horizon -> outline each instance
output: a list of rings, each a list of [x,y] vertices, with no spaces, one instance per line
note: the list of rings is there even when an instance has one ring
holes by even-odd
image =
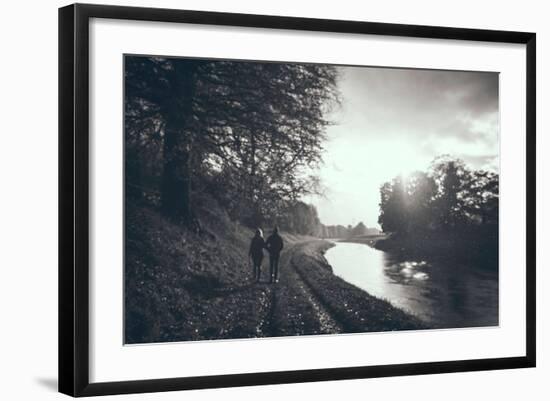
[[[432,160],[441,155],[448,155],[462,159],[471,168],[498,172],[499,134],[499,73],[385,68],[381,67],[337,67],[340,72],[339,85],[342,101],[341,106],[331,114],[332,125],[328,127],[322,165],[311,173],[318,174],[326,191],[324,197],[313,195],[305,196],[302,200],[315,206],[322,224],[352,226],[362,222],[369,228],[381,228],[378,223],[379,207],[379,189],[382,184],[399,175],[408,175],[416,171],[426,171]]]

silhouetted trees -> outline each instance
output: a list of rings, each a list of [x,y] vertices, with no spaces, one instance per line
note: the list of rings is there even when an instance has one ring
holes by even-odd
[[[164,214],[187,223],[193,218],[192,194],[208,190],[217,197],[235,217],[256,226],[278,215],[305,194],[317,191],[317,179],[304,174],[305,168],[315,166],[320,160],[325,128],[329,123],[325,116],[338,101],[336,85],[337,73],[334,67],[319,65],[245,62],[129,56],[125,59],[125,116],[127,193],[139,197],[143,186],[157,190],[159,204]]]
[[[312,205],[307,204],[301,201],[297,201],[282,212],[281,216],[278,220],[278,224],[283,230],[293,232],[299,234],[316,236],[320,234],[321,224],[316,208]]]
[[[368,233],[368,229],[363,222],[359,222],[354,228],[353,227],[350,233],[353,236],[362,236],[367,234]]]
[[[428,172],[417,172],[407,177],[398,177],[382,185],[379,222],[384,231],[394,234],[387,239],[376,243],[376,247],[383,250],[392,251],[429,258],[433,257],[444,258],[453,262],[458,260],[468,263],[473,267],[493,269],[498,267],[498,251],[499,247],[498,220],[499,174],[482,170],[472,170],[461,160],[447,156],[440,156],[433,161]]]
[[[328,225],[330,226],[325,226],[326,232],[326,238],[345,238],[349,237],[349,232],[347,227],[342,225]]]
[[[498,220],[498,174],[481,170],[470,170],[463,161],[446,156],[434,159],[428,172],[417,172],[406,178],[398,177],[382,185],[380,190],[381,196],[379,222],[384,231],[403,235],[441,232],[463,234],[484,226],[485,231],[496,231]]]
[[[379,230],[375,228],[370,228],[366,226],[363,222],[359,222],[356,226],[331,225],[327,225],[321,224],[317,235],[322,238],[335,238],[344,239],[369,235],[376,235],[381,234]]]

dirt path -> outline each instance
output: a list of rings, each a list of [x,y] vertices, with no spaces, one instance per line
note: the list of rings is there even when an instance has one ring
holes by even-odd
[[[267,257],[263,264],[260,283],[247,282],[240,286],[215,289],[208,293],[204,293],[190,304],[194,309],[165,330],[167,342],[182,339],[202,340],[206,339],[270,337],[416,329],[422,328],[421,322],[385,301],[376,298],[334,275],[331,268],[323,256],[323,251],[330,245],[324,240],[307,240],[287,245],[281,256],[279,269],[280,282],[272,284],[268,283],[269,269],[269,261]]]
[[[342,326],[330,313],[316,296],[295,268],[294,263],[296,256],[303,252],[309,242],[307,241],[291,245],[282,253],[279,267],[280,279],[279,283],[269,285],[271,293],[271,310],[266,320],[265,335],[274,336],[308,335],[317,334],[335,334],[343,331]],[[263,279],[267,280],[268,273],[266,272]],[[268,266],[263,268],[264,272],[268,270]]]
[[[394,307],[390,303],[374,297],[334,275],[322,253],[331,245],[321,240],[310,240],[296,243],[289,247],[281,259],[280,272],[280,282],[269,286],[271,300],[269,313],[266,319],[269,328],[262,333],[269,336],[281,336],[382,331],[407,330],[424,328],[423,323],[418,319]]]

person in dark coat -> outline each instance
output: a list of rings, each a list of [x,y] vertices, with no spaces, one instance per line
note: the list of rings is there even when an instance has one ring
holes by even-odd
[[[266,247],[262,231],[259,227],[255,233],[254,237],[252,239],[250,244],[249,255],[252,261],[254,269],[254,280],[259,283],[260,280],[261,270],[261,266],[264,254],[263,253],[263,249]]]
[[[270,258],[270,283],[277,282],[279,281],[279,274],[278,270],[279,260],[280,254],[284,246],[283,240],[278,231],[278,227],[274,227],[273,231],[266,241],[266,249],[268,250]]]

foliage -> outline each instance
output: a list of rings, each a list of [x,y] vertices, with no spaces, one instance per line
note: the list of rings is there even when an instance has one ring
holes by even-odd
[[[422,257],[435,257],[472,262],[477,266],[494,269],[498,266],[498,219],[499,179],[498,174],[488,171],[471,169],[463,161],[442,155],[433,161],[428,172],[417,172],[406,178],[398,177],[382,185],[379,222],[385,232],[393,233],[392,237],[377,242],[376,247],[383,250],[395,250]]]
[[[321,224],[318,231],[318,236],[322,238],[336,238],[343,239],[366,236],[378,235],[381,232],[378,229],[366,226],[363,222],[359,222],[355,227],[350,226],[336,225],[325,225]]]
[[[297,201],[285,210],[283,215],[278,225],[284,230],[304,235],[318,235],[320,226],[321,224],[315,207],[300,201]]]
[[[434,159],[428,172],[416,172],[406,178],[400,176],[382,185],[381,190],[380,214],[379,221],[384,231],[397,233],[406,235],[412,233],[425,232],[458,231],[465,228],[498,223],[498,174],[481,170],[471,170],[463,161],[446,156]]]
[[[316,166],[320,161],[325,128],[329,123],[325,116],[339,101],[336,87],[337,73],[334,67],[305,64],[244,62],[127,56],[125,62],[127,193],[139,196],[143,193],[132,189],[145,186],[157,189],[160,195],[159,203],[166,215],[189,221],[193,215],[193,199],[199,192],[210,191],[223,203],[233,216],[252,225],[258,225],[281,214],[282,210],[295,202],[304,194],[317,192],[318,186],[317,179],[304,174],[307,168]]]

